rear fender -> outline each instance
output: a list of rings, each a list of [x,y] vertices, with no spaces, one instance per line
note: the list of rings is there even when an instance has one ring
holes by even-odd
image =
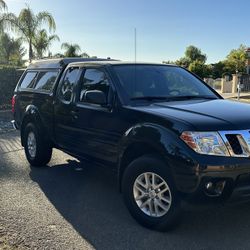
[[[39,111],[37,107],[33,105],[28,105],[26,108],[24,113],[23,116],[21,124],[21,130],[20,128],[21,134],[21,143],[23,147],[24,145],[24,131],[27,124],[30,123],[30,122],[35,124],[40,130],[44,131],[44,135],[47,136],[47,134],[45,130],[45,127],[41,118]]]

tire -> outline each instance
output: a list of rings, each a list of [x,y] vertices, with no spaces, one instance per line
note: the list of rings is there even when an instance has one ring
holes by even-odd
[[[178,224],[180,217],[180,199],[172,178],[171,174],[167,165],[155,155],[146,155],[132,161],[125,170],[122,180],[122,190],[124,201],[132,217],[140,224],[148,228],[159,231],[166,231],[171,229]],[[153,175],[156,183],[155,188],[160,183],[164,183],[153,191],[149,191],[141,200],[142,192],[138,189],[145,191],[146,189],[146,180],[147,178],[152,185],[152,181]],[[159,192],[168,189],[168,191],[164,192],[162,197]],[[164,209],[158,205],[160,200],[160,205],[164,204]],[[135,196],[139,199],[136,201]],[[141,187],[141,183],[145,185]],[[165,200],[161,200],[163,196]],[[138,207],[142,205],[142,209]],[[165,202],[168,199],[169,203]],[[150,209],[150,203],[151,205],[151,212]],[[140,184],[137,184],[139,180]]]
[[[45,140],[41,130],[40,130],[32,123],[28,123],[24,129],[24,146],[26,157],[31,166],[39,167],[44,166],[50,161],[52,154],[52,148],[49,143]]]

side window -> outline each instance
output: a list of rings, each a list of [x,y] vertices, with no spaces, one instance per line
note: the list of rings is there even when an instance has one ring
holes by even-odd
[[[76,85],[78,78],[79,68],[69,68],[67,71],[63,81],[60,87],[59,91],[59,95],[61,99],[67,102],[68,102],[72,101],[73,95],[74,86]]]
[[[33,88],[36,78],[37,72],[35,72],[31,71],[33,72],[27,72],[23,79],[21,83],[20,88],[24,89],[27,88]]]
[[[37,81],[35,88],[35,89],[40,90],[42,90],[48,92],[52,91],[55,81],[57,77],[58,73],[57,71],[52,71],[48,72],[41,72],[38,74]]]
[[[96,69],[86,69],[84,75],[81,85],[80,96],[80,102],[87,102],[85,95],[86,91],[94,90],[98,90],[103,92],[104,93],[106,97],[106,101],[108,102],[109,98],[110,88],[110,84],[108,79],[106,75],[102,70]]]

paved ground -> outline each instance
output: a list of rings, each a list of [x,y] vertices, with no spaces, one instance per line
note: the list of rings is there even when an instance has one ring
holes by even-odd
[[[13,131],[9,122],[11,115],[1,113],[0,118],[0,179],[0,249],[110,249],[250,249],[250,199],[231,201],[224,204],[197,205],[183,204],[183,215],[182,224],[173,231],[166,233],[154,232],[141,227],[132,219],[124,205],[121,196],[117,190],[116,175],[106,167],[102,167],[86,162],[81,164],[73,158],[54,149],[52,162],[45,168],[30,168],[25,158],[19,139],[18,133]]]
[[[54,149],[53,158],[48,167],[40,168],[30,168],[24,157],[24,153],[19,143],[18,134],[11,132],[0,135],[0,248],[13,249],[17,247],[21,249],[89,249],[93,248],[100,249],[250,249],[250,243],[249,235],[250,229],[250,202],[235,202],[222,205],[184,205],[183,219],[181,225],[171,232],[165,233],[154,232],[141,227],[131,218],[123,204],[121,195],[117,191],[115,174],[105,168],[88,163],[79,164],[76,160]]]

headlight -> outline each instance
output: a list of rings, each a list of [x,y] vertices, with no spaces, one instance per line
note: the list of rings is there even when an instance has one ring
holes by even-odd
[[[229,156],[229,153],[222,139],[218,133],[216,132],[183,132],[181,136],[181,139],[190,147],[195,151],[198,153],[202,154],[211,155],[225,156]]]

